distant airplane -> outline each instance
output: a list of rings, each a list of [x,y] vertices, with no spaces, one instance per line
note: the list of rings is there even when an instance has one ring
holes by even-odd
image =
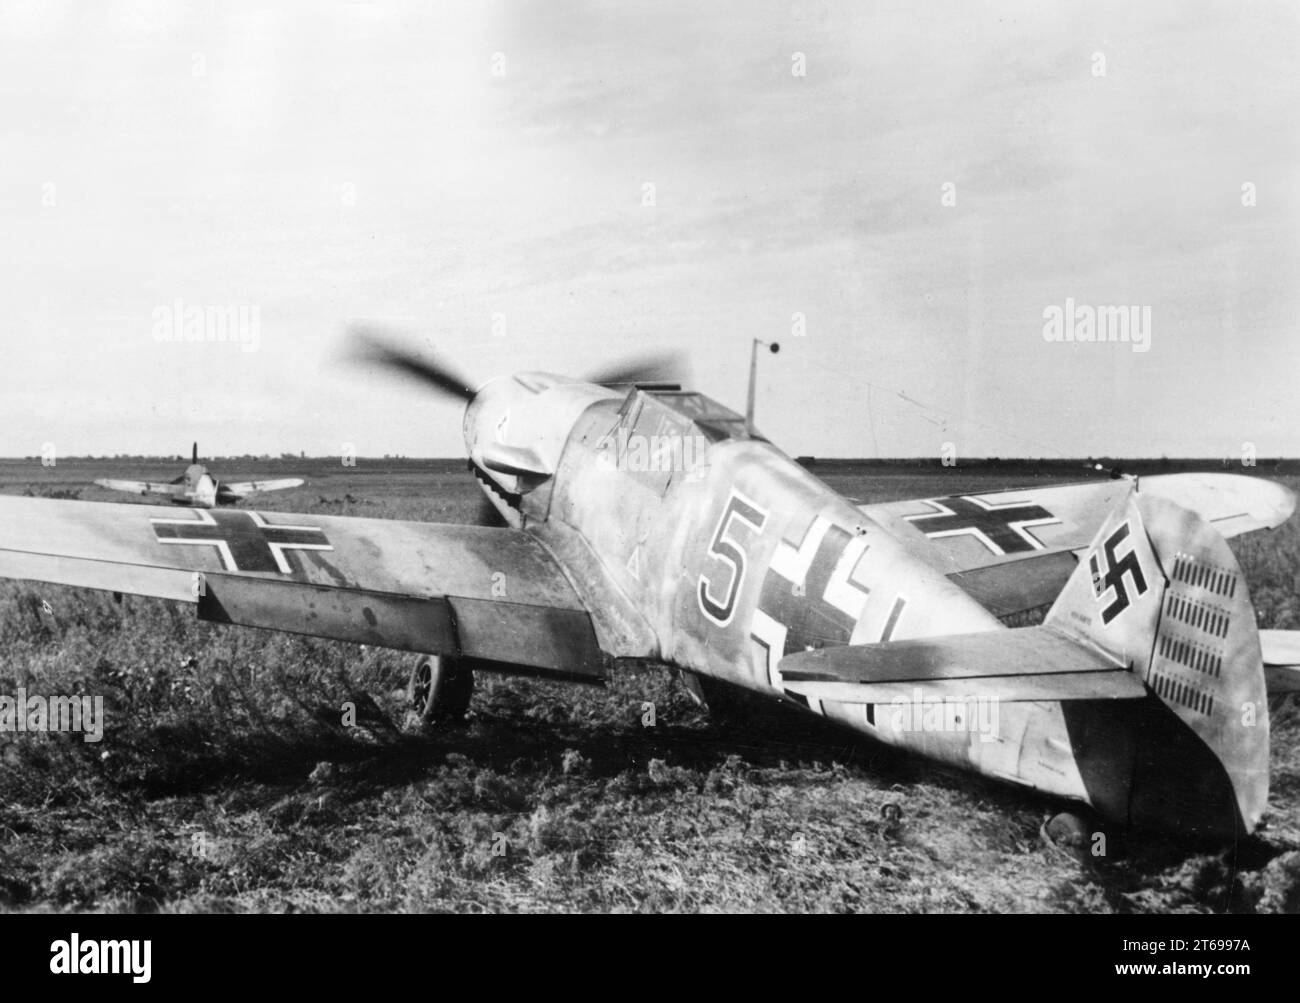
[[[282,490],[302,486],[303,479],[291,478],[231,483],[223,483],[215,479],[198,460],[197,443],[193,443],[192,460],[183,475],[167,483],[113,479],[97,479],[94,483],[106,489],[135,494],[150,494],[166,496],[174,504],[200,508],[211,508],[223,505],[233,505],[255,492]]]
[[[1102,821],[1227,842],[1256,830],[1269,796],[1269,694],[1300,690],[1300,632],[1258,630],[1246,578],[1225,539],[1281,525],[1296,507],[1291,490],[1263,478],[1215,473],[1171,474],[855,505],[791,460],[740,415],[700,393],[682,390],[645,365],[612,367],[581,380],[531,371],[476,384],[400,349],[368,337],[365,356],[461,403],[469,470],[507,526],[496,527],[251,511],[173,512],[167,508],[0,496],[0,576],[131,593],[189,603],[208,622],[285,631],[416,652],[407,695],[423,721],[462,716],[479,672],[516,672],[597,684],[644,659],[667,664],[714,709],[738,708],[737,691],[748,690],[897,747],[1092,809]],[[1008,629],[1004,618],[1049,606],[1042,624]]]

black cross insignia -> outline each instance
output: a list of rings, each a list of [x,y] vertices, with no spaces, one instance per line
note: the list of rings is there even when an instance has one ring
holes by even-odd
[[[333,549],[320,527],[269,524],[259,513],[239,511],[215,511],[197,510],[197,519],[151,519],[157,541],[162,544],[209,546],[217,550],[225,570],[241,572],[273,572],[290,575],[294,570],[285,558],[285,550],[305,550],[328,551]]]
[[[938,498],[926,501],[936,511],[903,517],[909,522],[923,521],[927,524],[917,527],[929,538],[936,538],[968,535],[977,539],[993,553],[999,555],[1043,549],[1044,545],[1026,530],[1030,527],[1061,523],[1059,519],[1040,506],[1023,502],[995,504],[970,496]]]
[[[825,600],[824,595],[837,560],[851,538],[849,533],[838,526],[829,525],[809,566],[802,589],[796,592],[789,581],[770,568],[761,587],[758,608],[788,628],[783,655],[816,647],[848,644],[856,619]],[[852,582],[853,587],[865,592],[862,587]]]

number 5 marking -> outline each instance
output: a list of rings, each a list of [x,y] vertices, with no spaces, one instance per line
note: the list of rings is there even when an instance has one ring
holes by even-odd
[[[739,542],[732,534],[736,522],[742,522],[756,532],[761,532],[768,514],[738,491],[733,491],[719,519],[708,551],[709,555],[721,561],[731,569],[724,599],[718,600],[714,595],[713,582],[701,571],[697,595],[700,609],[709,620],[720,626],[726,627],[734,617],[736,600],[742,586],[746,568],[746,554]]]

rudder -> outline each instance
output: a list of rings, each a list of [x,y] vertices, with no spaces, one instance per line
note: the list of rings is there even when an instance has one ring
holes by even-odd
[[[1266,805],[1268,790],[1268,711],[1259,637],[1244,575],[1223,538],[1197,515],[1165,499],[1136,491],[1106,520],[1046,618],[1046,623],[1124,660],[1148,687],[1150,701],[1134,717],[1133,767],[1128,798],[1130,822],[1224,839],[1253,830]]]

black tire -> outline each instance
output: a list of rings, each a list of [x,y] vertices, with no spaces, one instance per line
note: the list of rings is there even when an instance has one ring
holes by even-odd
[[[423,725],[464,720],[473,692],[474,679],[473,671],[460,660],[452,656],[422,655],[417,660],[410,673],[407,693],[409,705]]]
[[[1090,854],[1090,845],[1098,826],[1092,823],[1085,811],[1065,810],[1044,821],[1040,828],[1040,835],[1044,842],[1053,849],[1086,861]]]

